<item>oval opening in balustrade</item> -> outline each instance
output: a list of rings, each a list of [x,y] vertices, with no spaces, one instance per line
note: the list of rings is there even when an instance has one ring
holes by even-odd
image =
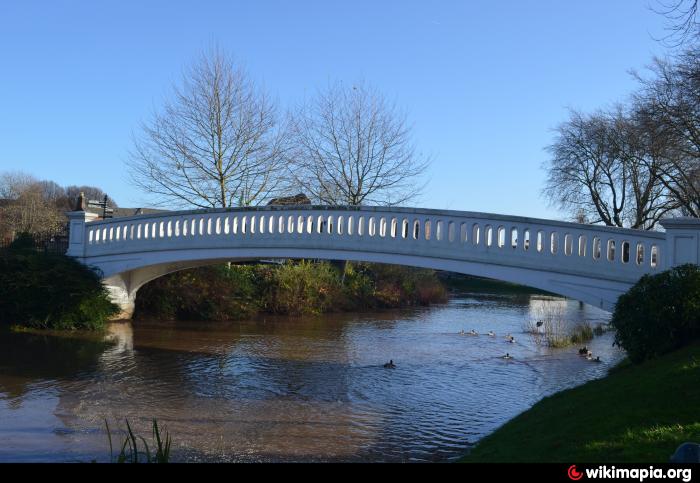
[[[386,230],[387,224],[386,219],[385,217],[381,217],[380,220],[379,233],[380,237],[385,237],[386,235]]]
[[[371,238],[375,236],[376,228],[376,222],[374,217],[370,217],[369,219],[368,234]]]
[[[328,230],[327,233],[329,234],[333,234],[334,223],[334,219],[333,215],[329,215],[327,219],[328,227],[327,225]]]
[[[444,237],[444,226],[443,228],[444,222],[441,220],[437,220],[436,225],[436,233],[435,233],[437,242],[438,241],[442,241]]]
[[[364,229],[365,223],[365,218],[362,216],[360,216],[358,220],[358,236],[363,236],[365,232],[365,227]]]
[[[510,243],[513,250],[517,249],[518,245],[518,230],[516,227],[512,227],[511,230]]]
[[[306,229],[306,233],[309,234],[313,234],[313,229],[314,217],[313,215],[309,215],[307,216]]]
[[[578,256],[581,257],[586,257],[587,245],[587,240],[586,236],[582,235],[581,234],[578,238]]]
[[[455,228],[455,224],[453,221],[449,221],[448,224],[448,230],[447,228],[448,234],[448,242],[452,243],[455,239],[455,233],[456,229]]]
[[[288,215],[287,220],[287,233],[292,234],[294,233],[294,229],[295,221],[293,216],[292,215]]]
[[[530,246],[530,229],[526,229],[524,230],[523,239],[523,249],[524,251],[528,251]]]
[[[491,247],[493,243],[493,230],[491,226],[487,225],[485,228],[485,239],[486,245],[487,247]]]
[[[571,256],[573,252],[573,239],[572,235],[567,233],[564,237],[564,252],[565,256]]]
[[[431,238],[431,222],[430,220],[426,220],[424,223],[425,240],[430,240]]]
[[[479,245],[480,241],[480,227],[479,225],[475,223],[472,228],[472,233],[473,231],[472,237],[472,241],[473,245]]]
[[[305,230],[304,226],[305,222],[305,220],[304,216],[298,214],[297,219],[297,231],[295,231],[299,234],[303,234]]]
[[[550,251],[552,255],[557,254],[559,245],[559,236],[557,232],[552,232],[550,235]]]
[[[540,230],[537,233],[536,245],[536,249],[539,253],[543,252],[544,248],[544,232]]]
[[[337,217],[337,234],[339,235],[343,235],[343,229],[344,219],[342,215]]]
[[[607,243],[607,260],[611,262],[614,261],[615,257],[615,240],[611,239],[609,239]]]
[[[506,236],[506,231],[504,227],[500,225],[497,229],[497,242],[498,248],[502,248],[505,246]]]
[[[642,265],[644,261],[644,245],[641,243],[637,243],[636,250],[636,264],[638,265]]]
[[[347,225],[347,234],[351,236],[354,234],[354,216],[350,215],[352,216],[348,216]]]
[[[627,241],[623,241],[621,247],[621,255],[622,263],[627,264],[625,263],[629,263],[630,257],[630,243]]]
[[[408,238],[409,223],[408,219],[404,218],[402,221],[402,231],[401,229],[402,237],[404,239]]]
[[[600,259],[602,250],[602,242],[600,238],[598,237],[594,237],[593,240],[593,259],[596,260]]]
[[[650,266],[655,269],[658,265],[658,253],[659,251],[657,246],[656,245],[652,245],[650,251]]]
[[[398,222],[396,218],[392,218],[391,220],[391,224],[390,235],[392,238],[396,238],[397,234],[398,226]]]
[[[418,220],[414,220],[413,229],[413,239],[418,240],[420,235],[420,221]]]
[[[467,223],[463,222],[461,223],[460,224],[460,243],[466,243],[467,241],[467,232],[468,230]]]

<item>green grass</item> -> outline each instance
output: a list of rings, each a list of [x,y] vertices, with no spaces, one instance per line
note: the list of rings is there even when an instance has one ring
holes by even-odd
[[[482,440],[462,461],[467,462],[601,462],[643,462],[647,463],[666,462],[680,444],[687,441],[700,442],[700,344],[696,344],[639,365],[624,363],[612,370],[607,377],[547,397]]]

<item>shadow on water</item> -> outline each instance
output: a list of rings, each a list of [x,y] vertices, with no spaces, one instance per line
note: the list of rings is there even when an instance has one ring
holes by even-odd
[[[36,380],[55,379],[71,379],[79,376],[88,377],[87,374],[98,371],[100,356],[114,344],[100,335],[90,334],[59,334],[51,333],[19,332],[4,328],[0,332],[0,392],[6,392],[10,397],[21,397],[26,390],[26,386]]]

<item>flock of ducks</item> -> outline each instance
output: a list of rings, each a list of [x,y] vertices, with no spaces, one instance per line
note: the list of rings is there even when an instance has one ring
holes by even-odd
[[[578,350],[578,354],[581,356],[585,356],[587,360],[589,360],[595,362],[601,362],[600,357],[600,355],[593,359],[593,355],[592,353],[587,347],[586,345]]]
[[[587,360],[595,362],[602,362],[599,355],[594,358],[592,353],[586,345],[578,350],[578,354],[581,356],[586,357]],[[459,333],[459,335],[474,336],[479,336],[479,333],[472,329],[466,333],[463,329]],[[515,338],[509,333],[505,335],[505,340],[509,343],[515,343]],[[384,368],[394,369],[396,366],[392,360],[391,360],[383,365]],[[513,359],[513,356],[507,353],[500,358],[508,361],[509,360]],[[493,331],[489,331],[486,335],[490,337],[496,337],[496,335]],[[538,327],[542,324],[538,321]]]
[[[462,329],[459,333],[459,335],[475,336],[479,336],[479,333],[472,329],[468,332],[466,332]],[[506,341],[510,343],[515,343],[515,338],[509,333],[505,335],[505,337]],[[486,335],[490,337],[496,337],[496,335],[493,331],[489,331]]]

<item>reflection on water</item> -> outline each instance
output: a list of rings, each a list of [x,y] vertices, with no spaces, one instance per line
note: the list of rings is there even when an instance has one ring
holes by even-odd
[[[378,313],[333,315],[306,319],[271,317],[236,323],[137,322],[112,324],[108,343],[88,338],[78,339],[10,333],[0,333],[0,461],[34,461],[107,460],[110,450],[103,430],[105,417],[114,425],[126,418],[145,436],[154,416],[172,433],[174,459],[192,461],[335,461],[446,461],[463,454],[473,443],[546,395],[603,375],[623,354],[611,347],[612,335],[608,332],[588,345],[605,362],[597,364],[577,356],[575,348],[552,350],[537,346],[522,329],[526,320],[555,305],[570,321],[605,321],[608,314],[576,302],[533,295],[461,294],[444,306]],[[462,329],[479,331],[479,337],[458,335]],[[384,369],[382,364],[392,358],[398,368]],[[513,345],[504,340],[506,332],[517,337]],[[515,357],[511,360],[500,359],[507,351]],[[496,338],[482,335],[495,330]]]

